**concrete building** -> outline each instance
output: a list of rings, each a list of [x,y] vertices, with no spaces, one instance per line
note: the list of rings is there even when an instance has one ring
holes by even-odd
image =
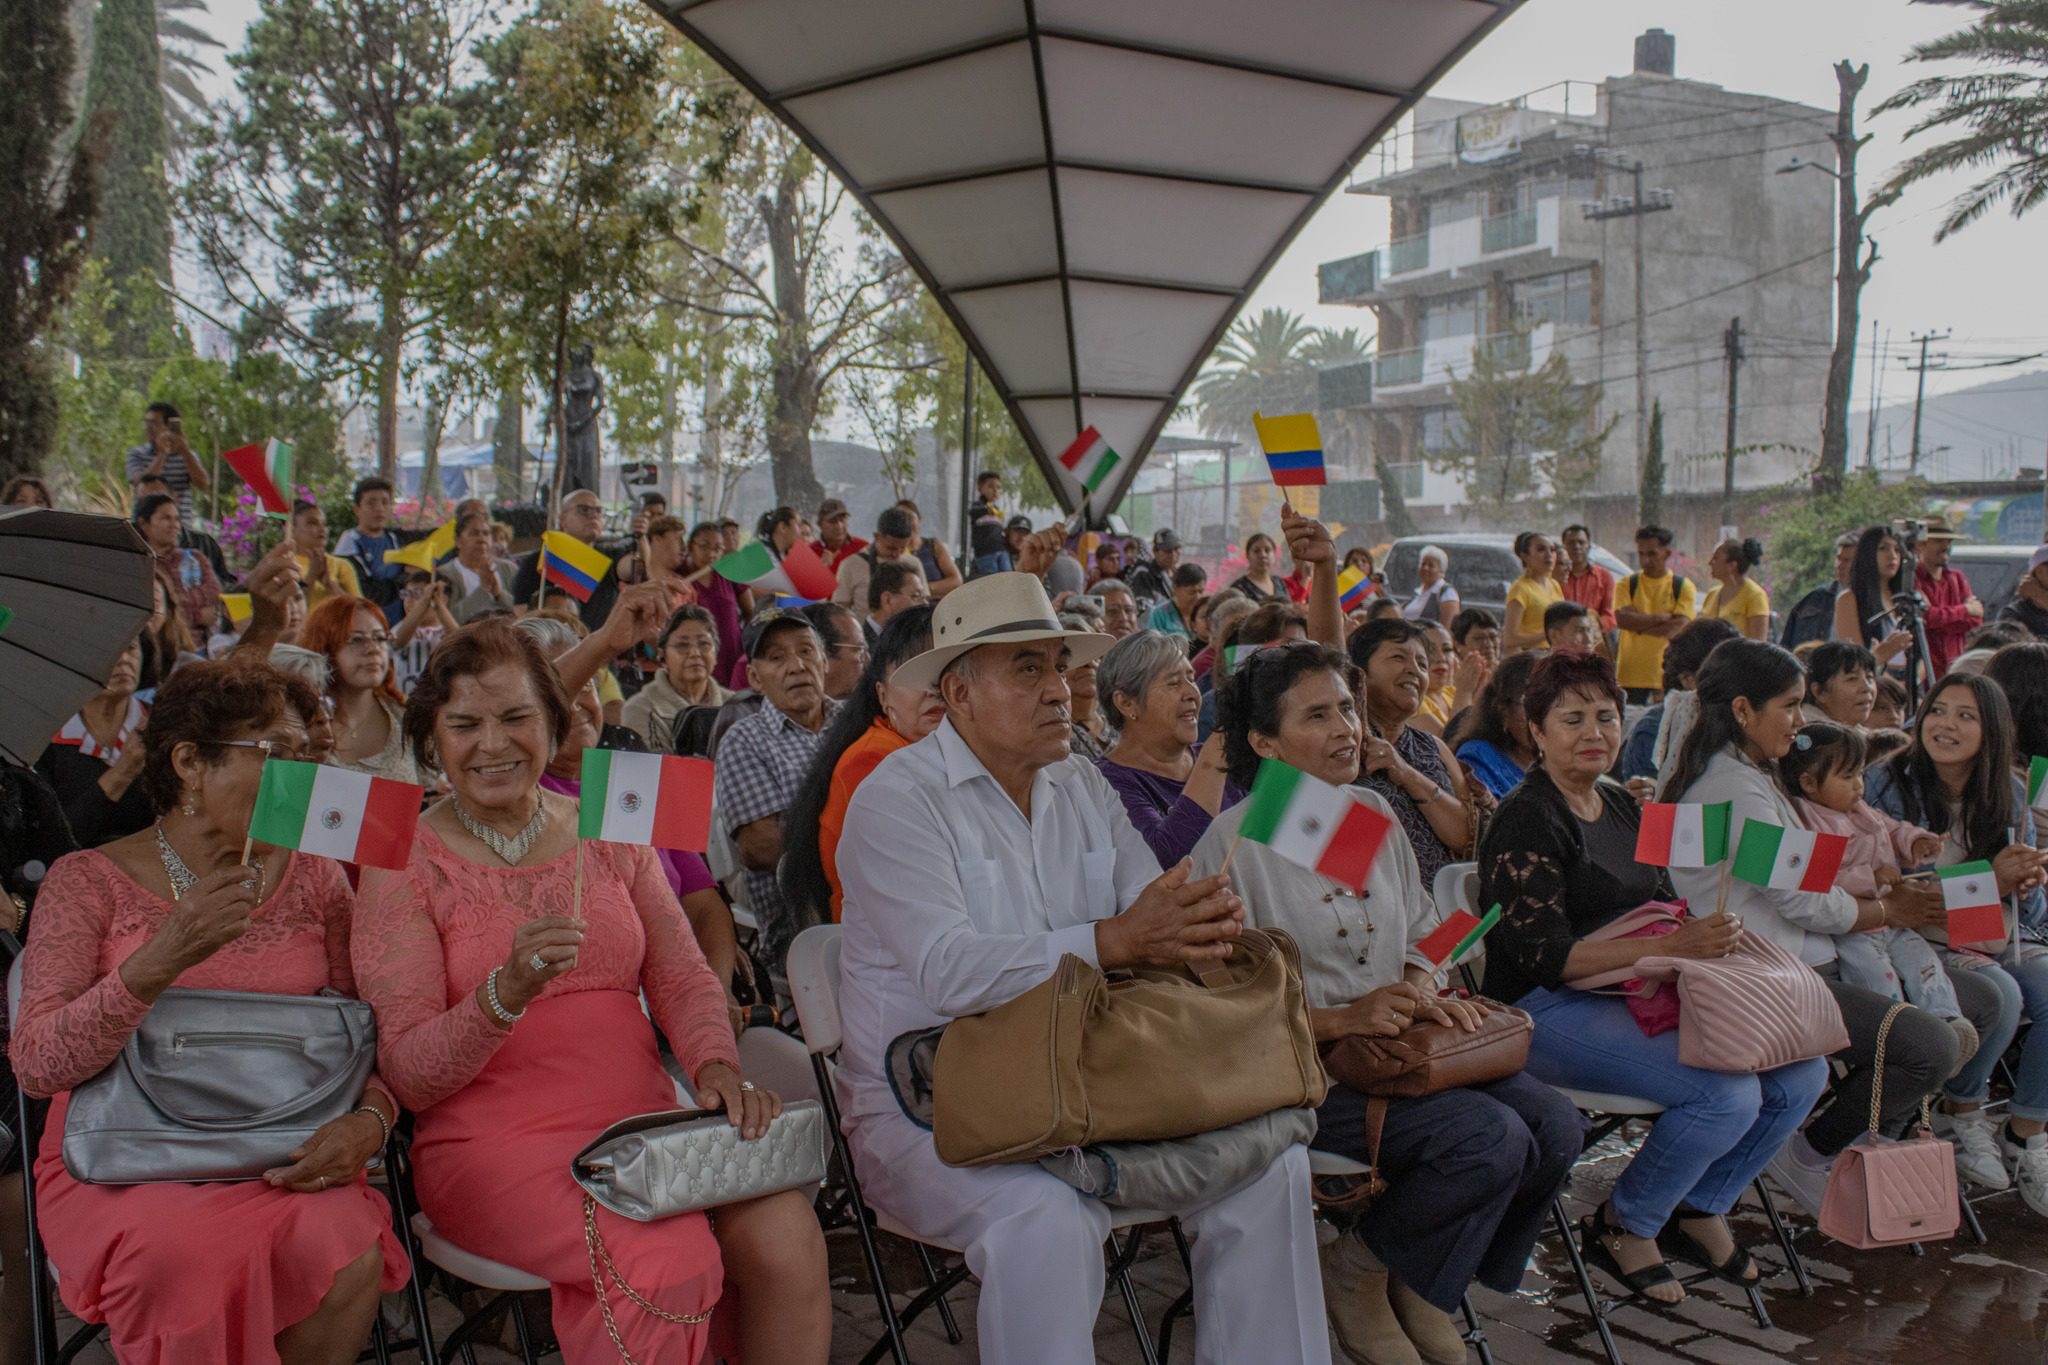
[[[1781,484],[1808,469],[1818,447],[1828,345],[1832,336],[1833,182],[1821,173],[1781,173],[1798,161],[1832,164],[1832,112],[1674,76],[1674,39],[1655,29],[1636,40],[1634,70],[1593,85],[1571,81],[1495,106],[1426,97],[1405,129],[1363,165],[1349,192],[1389,199],[1391,245],[1319,267],[1321,302],[1369,307],[1378,318],[1378,349],[1368,405],[1375,448],[1423,527],[1459,526],[1465,490],[1432,459],[1460,430],[1449,387],[1482,346],[1514,368],[1537,366],[1561,351],[1578,383],[1600,386],[1599,423],[1615,422],[1581,512],[1606,542],[1624,545],[1635,521],[1640,451],[1638,389],[1663,408],[1667,515],[1701,555],[1719,523],[1727,407],[1726,333],[1739,317],[1747,360],[1740,368],[1737,443],[1737,489]],[[1643,269],[1640,367],[1635,263],[1639,232]],[[1643,203],[1634,202],[1638,161]]]

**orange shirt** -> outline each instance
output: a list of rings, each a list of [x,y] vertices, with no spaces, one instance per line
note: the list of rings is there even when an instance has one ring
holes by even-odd
[[[908,745],[909,741],[892,728],[885,718],[879,718],[841,754],[833,770],[826,803],[820,815],[819,850],[824,873],[832,891],[831,902],[833,923],[840,922],[843,906],[843,889],[836,868],[836,848],[843,831],[848,806],[855,789],[891,753]]]

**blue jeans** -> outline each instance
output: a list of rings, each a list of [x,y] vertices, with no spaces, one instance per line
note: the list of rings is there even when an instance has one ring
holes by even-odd
[[[1981,1103],[1988,1097],[1990,1074],[2015,1037],[2023,1017],[2034,1022],[2015,1074],[2015,1087],[2009,1110],[2011,1118],[2036,1121],[2048,1120],[2048,1031],[2039,1027],[2048,1017],[2048,953],[2031,944],[2022,946],[2022,953],[2031,949],[2034,955],[2017,966],[1946,954],[1947,965],[1952,976],[1966,973],[1996,988],[2001,999],[1997,1027],[1983,1032],[1979,1049],[1944,1088],[1951,1098],[1966,1103]]]
[[[1536,1020],[1527,1070],[1543,1081],[1568,1088],[1628,1095],[1664,1105],[1648,1136],[1613,1188],[1615,1219],[1633,1235],[1655,1237],[1681,1204],[1704,1213],[1724,1214],[1811,1111],[1827,1080],[1826,1062],[1818,1057],[1753,1075],[1709,1071],[1679,1063],[1677,1030],[1646,1038],[1621,1000],[1572,990],[1536,988],[1516,1003]]]

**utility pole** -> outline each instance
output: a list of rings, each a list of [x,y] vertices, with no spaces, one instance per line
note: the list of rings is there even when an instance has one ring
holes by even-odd
[[[1945,331],[1938,334],[1930,333],[1917,335],[1909,338],[1919,344],[1919,361],[1911,367],[1916,370],[1917,378],[1911,441],[1909,455],[1909,477],[1918,477],[1921,452],[1922,415],[1924,402],[1924,377],[1929,364],[1928,357],[1928,348],[1931,342],[1948,339],[1949,333]]]
[[[1637,459],[1640,463],[1646,450],[1649,413],[1645,291],[1646,287],[1643,218],[1646,214],[1673,209],[1675,200],[1670,189],[1651,189],[1646,196],[1643,186],[1644,163],[1638,158],[1623,160],[1614,157],[1605,163],[1630,173],[1633,193],[1624,201],[1619,195],[1581,206],[1583,217],[1590,222],[1625,217],[1634,219],[1633,256],[1635,330],[1635,415]]]
[[[1726,449],[1724,457],[1724,477],[1720,516],[1722,537],[1732,536],[1735,530],[1732,511],[1739,397],[1739,371],[1744,358],[1741,320],[1739,316],[1732,319],[1724,335],[1724,352],[1727,370],[1726,385]]]
[[[958,542],[968,562],[972,562],[972,521],[969,511],[975,495],[973,458],[974,404],[976,387],[975,360],[972,350],[964,348],[964,383],[961,440],[961,500]]]
[[[1872,319],[1873,349],[1871,369],[1871,394],[1866,445],[1865,471],[1874,468],[1874,450],[1881,399],[1881,389],[1884,351],[1878,339],[1878,322]]]
[[[1838,87],[1837,125],[1831,136],[1840,170],[1828,173],[1837,181],[1836,324],[1825,393],[1819,474],[1822,485],[1837,488],[1847,471],[1849,405],[1852,398],[1854,354],[1860,335],[1859,314],[1861,289],[1867,284],[1879,253],[1875,240],[1865,240],[1864,230],[1872,214],[1898,199],[1898,190],[1884,190],[1865,203],[1859,203],[1856,182],[1857,153],[1871,138],[1855,131],[1855,102],[1869,75],[1869,65],[1855,66],[1845,59],[1834,66]],[[1813,165],[1795,160],[1782,173]]]

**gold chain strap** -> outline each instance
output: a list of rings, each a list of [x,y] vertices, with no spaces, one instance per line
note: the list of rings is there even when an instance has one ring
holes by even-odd
[[[1874,1135],[1881,1135],[1881,1107],[1883,1080],[1888,1039],[1894,1020],[1909,1007],[1909,1003],[1897,1002],[1891,1006],[1881,1023],[1876,1042],[1873,1066],[1872,1091],[1869,1131]],[[1931,1096],[1923,1096],[1921,1107],[1922,1128],[1932,1133]]]
[[[586,1194],[584,1201],[585,1236],[594,1288],[605,1329],[624,1365],[639,1365],[625,1344],[616,1326],[605,1280],[606,1273],[629,1300],[644,1311],[662,1320],[679,1325],[697,1325],[708,1321],[712,1315],[709,1311],[699,1314],[675,1314],[649,1301],[632,1288],[618,1272],[608,1253],[596,1224],[594,1199]]]

